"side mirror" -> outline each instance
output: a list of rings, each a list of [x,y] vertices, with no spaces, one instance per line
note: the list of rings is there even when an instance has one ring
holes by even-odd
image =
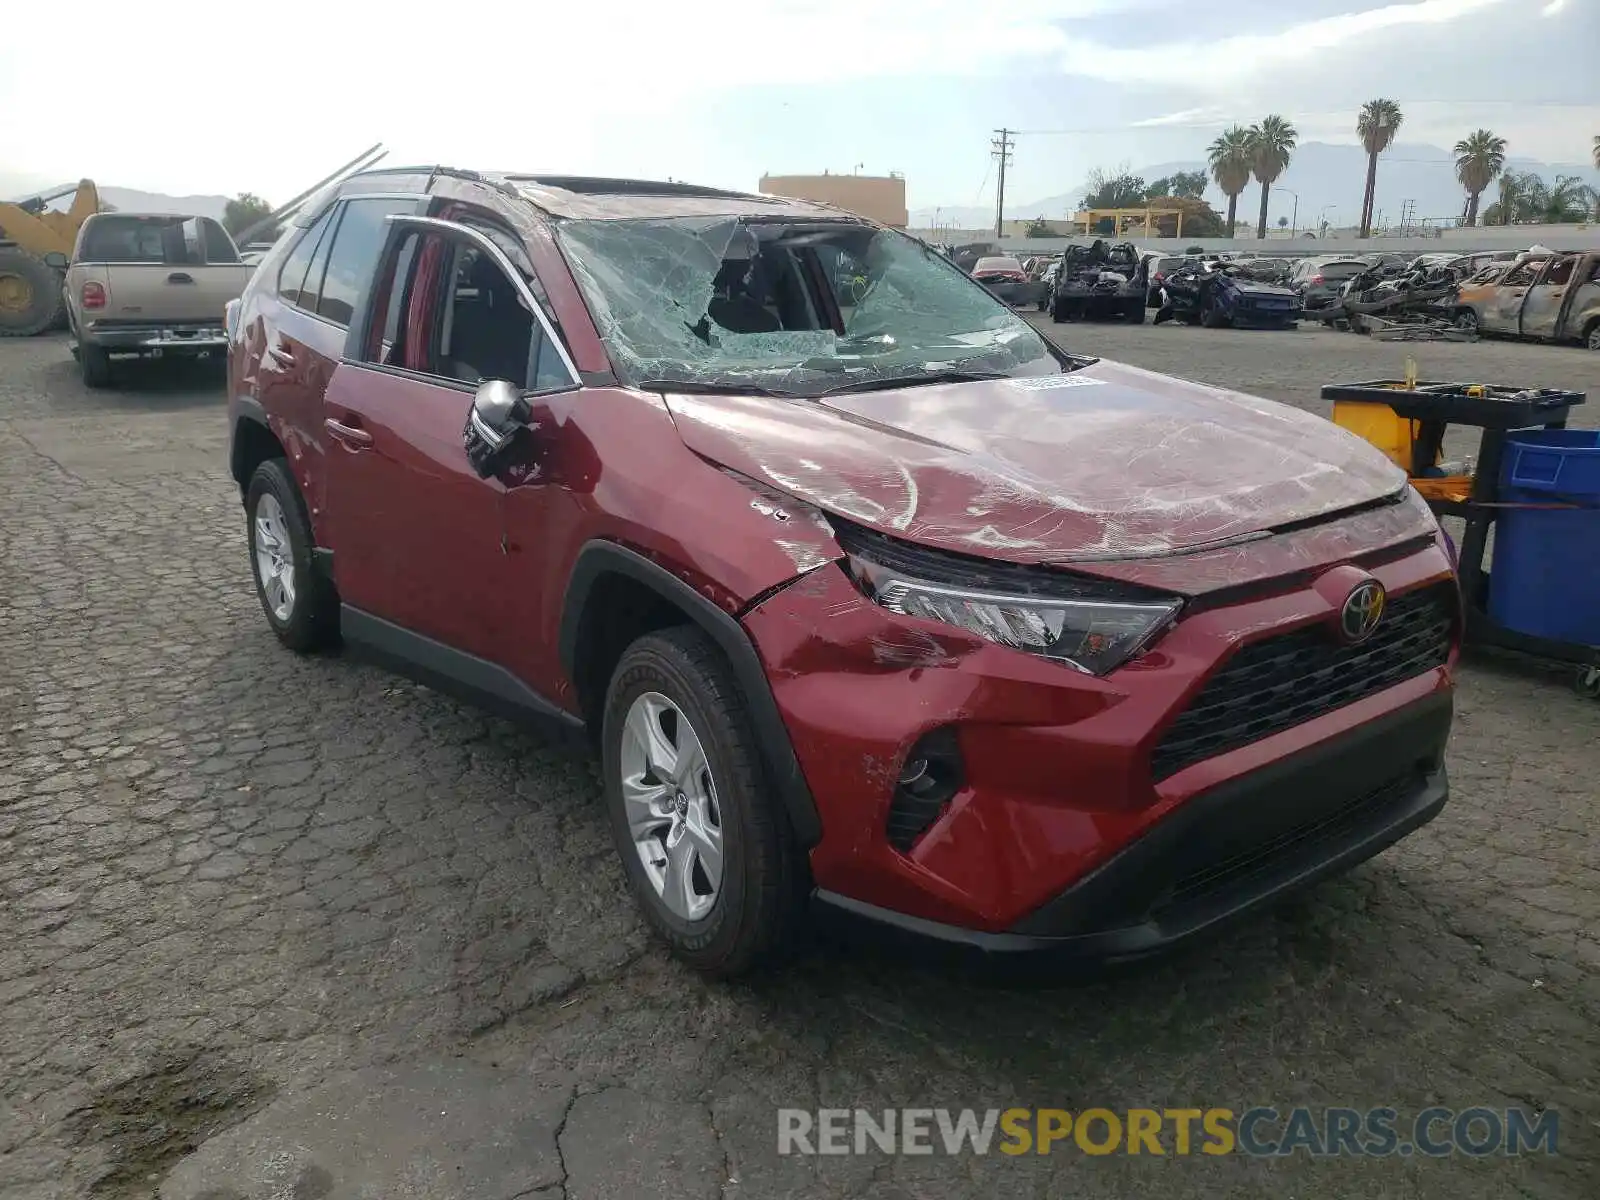
[[[468,459],[480,477],[487,478],[497,474],[506,464],[518,434],[528,426],[532,409],[518,387],[505,380],[491,379],[479,383],[463,432],[463,443]]]
[[[65,271],[69,265],[68,256],[58,251],[50,251],[42,256],[42,260],[46,266],[59,271]]]

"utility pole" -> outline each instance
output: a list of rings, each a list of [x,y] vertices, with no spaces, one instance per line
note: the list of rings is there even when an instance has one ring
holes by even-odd
[[[1014,142],[1010,136],[1012,131],[1003,128],[995,131],[997,136],[992,140],[992,157],[998,159],[997,206],[995,232],[997,238],[1003,237],[1003,214],[1007,166],[1014,147]]]

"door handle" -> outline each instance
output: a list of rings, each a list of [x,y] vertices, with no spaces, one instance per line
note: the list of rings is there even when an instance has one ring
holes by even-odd
[[[167,282],[174,284],[193,284],[194,280],[192,276],[187,273],[181,272],[173,272],[167,278]]]
[[[373,444],[372,434],[363,429],[343,423],[333,418],[327,418],[324,423],[325,427],[332,436],[347,447],[354,450],[365,449]]]
[[[294,354],[290,351],[274,345],[269,345],[266,350],[267,355],[275,362],[281,366],[287,367],[294,366],[296,361]]]

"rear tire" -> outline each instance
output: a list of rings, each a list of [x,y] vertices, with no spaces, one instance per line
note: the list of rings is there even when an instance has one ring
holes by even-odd
[[[75,347],[75,353],[84,385],[92,389],[99,389],[110,385],[112,381],[112,367],[108,352],[102,348],[91,344],[79,343]]]
[[[1590,322],[1584,334],[1584,344],[1587,349],[1594,352],[1600,352],[1600,318]]]
[[[1146,318],[1146,307],[1144,302],[1142,298],[1127,301],[1124,308],[1124,318],[1128,323],[1143,324]]]
[[[726,659],[701,629],[682,625],[641,637],[624,652],[608,687],[601,740],[606,801],[613,836],[631,889],[650,926],[678,958],[701,972],[724,978],[741,975],[782,956],[797,944],[807,887],[805,864],[784,811],[770,791],[743,694]]]
[[[246,526],[252,575],[263,611],[276,636],[286,647],[303,654],[335,643],[338,631],[338,598],[330,582],[312,564],[314,540],[304,502],[284,459],[275,457],[260,464],[252,475],[246,494]]]
[[[1200,314],[1200,323],[1206,328],[1221,328],[1229,323],[1227,318],[1221,311],[1220,306],[1211,300],[1207,300]]]
[[[42,333],[58,323],[63,315],[62,278],[59,273],[34,256],[14,246],[0,247],[0,336],[26,337]]]
[[[1476,335],[1481,333],[1479,321],[1476,311],[1470,308],[1463,308],[1457,310],[1454,316],[1454,325],[1458,330]]]

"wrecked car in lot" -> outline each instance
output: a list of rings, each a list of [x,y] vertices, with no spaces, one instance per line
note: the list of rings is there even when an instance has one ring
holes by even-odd
[[[902,234],[823,206],[678,184],[542,175],[487,175],[441,169],[360,173],[307,204],[228,312],[230,467],[243,501],[248,558],[267,624],[291,650],[342,644],[504,714],[587,734],[602,760],[604,805],[629,887],[656,933],[697,969],[735,975],[787,949],[808,912],[841,914],[972,950],[1134,957],[1162,949],[1380,851],[1440,812],[1460,616],[1447,547],[1430,512],[1385,455],[1331,423],[1293,408],[1062,351],[940,255]]]
[[[1031,276],[1016,258],[997,256],[981,258],[975,264],[971,273],[973,279],[982,285],[1004,303],[1014,307],[1038,304],[1045,291],[1045,284],[1039,279]]]
[[[1245,268],[1230,262],[1212,261],[1193,264],[1167,274],[1163,282],[1163,303],[1155,318],[1157,324],[1176,318],[1188,324],[1198,324],[1210,328],[1229,326],[1285,329],[1293,327],[1303,315],[1299,295],[1292,288],[1256,281]]]
[[[1149,260],[1131,242],[1109,246],[1097,238],[1090,246],[1070,246],[1063,254],[1050,299],[1050,312],[1053,321],[1088,320],[1122,320],[1138,324],[1144,321],[1149,271]]]
[[[1454,317],[1459,326],[1484,334],[1574,343],[1600,352],[1600,251],[1566,252],[1550,253],[1487,269],[1462,284],[1454,301]]]

